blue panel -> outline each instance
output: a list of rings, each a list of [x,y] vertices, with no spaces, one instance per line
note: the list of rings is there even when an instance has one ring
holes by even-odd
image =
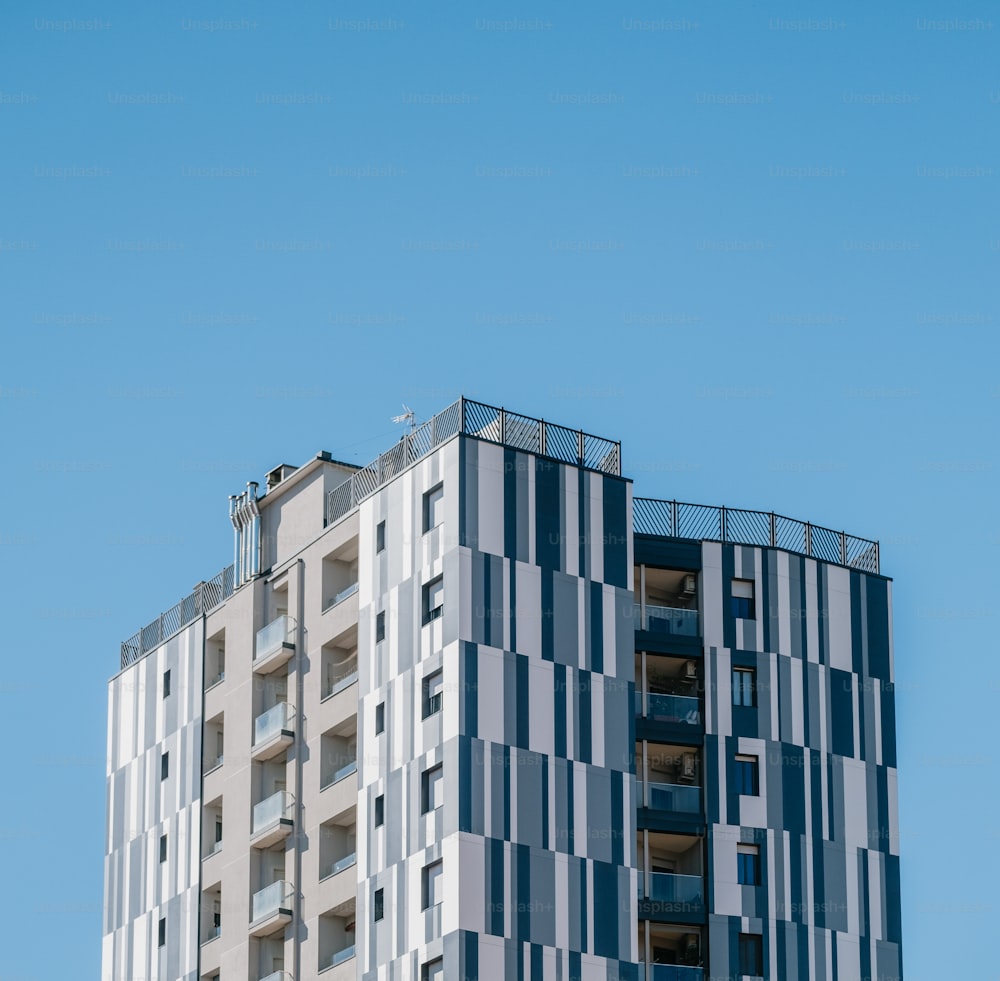
[[[493,639],[493,619],[494,611],[492,605],[492,566],[491,555],[480,553],[472,557],[474,562],[481,563],[482,569],[482,632],[483,642],[488,646],[495,646]]]
[[[477,979],[479,975],[478,952],[478,934],[463,930],[462,935],[463,942],[461,971],[464,978]]]
[[[616,866],[605,862],[594,862],[593,867],[594,895],[594,912],[593,921],[594,927],[593,952],[600,956],[617,959],[619,955],[618,946],[618,932],[620,913],[620,907],[618,889],[618,870]]]
[[[886,940],[896,943],[901,943],[901,907],[899,857],[894,855],[885,854],[885,877],[886,919]]]
[[[459,766],[458,794],[459,816],[459,830],[472,833],[472,803],[474,794],[479,794],[479,789],[473,787],[472,770],[471,740],[464,736],[460,736],[458,742]]]
[[[560,467],[550,461],[535,457],[535,537],[536,563],[542,570],[555,570],[560,568],[561,560],[560,542],[564,535],[564,530],[561,509]]]
[[[554,669],[553,697],[554,701],[554,749],[556,757],[567,758],[567,722],[566,699],[568,697],[566,677],[567,669],[565,665],[555,664]]]
[[[511,812],[511,788],[510,784],[511,762],[511,750],[509,745],[502,745],[503,774],[503,832],[505,840],[510,840]]]
[[[860,678],[865,675],[863,644],[861,626],[862,622],[861,609],[861,591],[862,573],[852,572],[850,576],[850,596],[851,618],[850,628],[852,649],[852,664],[853,670]]]
[[[517,622],[517,591],[516,587],[517,579],[516,571],[517,564],[515,559],[510,558],[508,568],[509,611],[506,617],[509,628],[510,651],[518,651],[516,630]]]
[[[589,764],[592,760],[592,672],[580,670],[577,676],[577,690],[576,709],[579,728],[579,749],[577,759],[581,762]]]
[[[604,673],[603,638],[603,592],[601,584],[597,582],[590,582],[589,587],[589,643],[590,665],[593,672]]]
[[[478,700],[479,696],[478,675],[478,650],[476,644],[464,642],[464,689],[465,696],[461,701],[465,713],[464,726],[464,734],[470,737],[478,737]]]
[[[866,582],[867,594],[868,664],[870,676],[888,681],[890,677],[889,646],[889,602],[887,581],[870,575]]]
[[[521,748],[528,749],[530,745],[530,712],[529,689],[529,658],[515,654],[514,658],[516,673],[516,745]]]
[[[543,660],[554,661],[555,638],[554,633],[554,588],[552,572],[543,568],[540,572],[540,595],[541,609],[538,613],[541,617],[541,656]]]
[[[604,582],[622,588],[630,588],[631,571],[627,567],[627,543],[628,529],[626,525],[627,517],[627,485],[624,480],[606,475],[603,480],[604,571],[603,576]]]
[[[830,678],[832,753],[853,758],[854,752],[853,678],[852,674],[832,667],[829,671]]]
[[[783,829],[788,831],[793,835],[805,835],[805,798],[804,767],[807,761],[802,748],[788,743],[781,743],[782,763],[781,773],[782,789]]]
[[[504,460],[504,554],[513,560],[519,558],[518,549],[518,462],[516,452],[506,447],[503,452]]]
[[[624,806],[624,775],[622,771],[614,769],[610,772],[611,785],[612,861],[615,865],[621,866],[625,864],[622,818]]]
[[[530,878],[530,850],[528,846],[520,844],[512,847],[516,848],[516,888],[511,890],[514,898],[517,929],[517,935],[520,939],[525,940],[531,938],[531,918],[532,902]]]
[[[549,849],[549,757],[543,755],[540,757],[541,761],[541,810],[542,844],[542,849]]]

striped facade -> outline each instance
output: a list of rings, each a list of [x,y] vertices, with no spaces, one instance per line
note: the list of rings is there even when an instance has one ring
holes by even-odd
[[[752,978],[901,979],[890,584],[884,577],[778,549],[632,533],[631,481],[460,432],[390,478],[330,525],[317,508],[345,470],[322,456],[259,499],[267,568],[215,608],[124,670],[109,685],[109,823],[103,980],[196,981],[523,981],[697,981]],[[170,774],[161,781],[161,753],[170,752]],[[163,698],[163,673],[170,669],[173,691]]]

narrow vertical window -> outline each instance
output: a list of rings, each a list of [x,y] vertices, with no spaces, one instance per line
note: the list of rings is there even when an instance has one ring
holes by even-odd
[[[160,836],[159,843],[159,862],[163,863],[167,860],[168,842],[167,835],[165,834]]]
[[[163,674],[162,684],[163,692],[163,699],[167,698],[171,693],[171,672],[168,668]]]
[[[753,580],[733,579],[731,585],[732,589],[731,596],[731,611],[734,618],[755,619],[754,584]]]
[[[384,732],[385,702],[380,702],[376,707],[374,721],[374,730],[376,735]]]
[[[384,821],[384,795],[380,795],[375,798],[374,805],[374,826],[379,827],[383,825]]]
[[[383,611],[376,614],[375,637],[376,643],[383,641],[385,637],[385,612]]]
[[[384,890],[380,888],[374,891],[373,916],[374,921],[379,921],[383,919],[384,911]]]
[[[386,523],[384,520],[379,522],[376,528],[376,553],[381,553],[385,548]]]
[[[444,497],[443,484],[439,484],[424,494],[423,501],[423,531],[426,533],[443,522],[444,512]]]
[[[165,780],[169,775],[169,752],[163,752],[161,755],[161,759],[160,776],[161,780]]]

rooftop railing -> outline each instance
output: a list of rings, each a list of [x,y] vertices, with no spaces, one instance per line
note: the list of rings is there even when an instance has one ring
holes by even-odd
[[[879,543],[770,512],[763,512],[636,497],[633,502],[633,532],[639,534],[707,540],[754,546],[781,548],[870,573],[879,574]]]
[[[621,476],[620,443],[478,402],[461,398],[402,438],[394,447],[360,470],[328,494],[326,520],[328,525],[338,521],[391,479],[458,433],[586,468]]]
[[[134,635],[121,643],[121,668],[125,668],[162,643],[194,620],[218,606],[234,592],[234,566],[230,565],[210,580],[198,584],[193,592]]]

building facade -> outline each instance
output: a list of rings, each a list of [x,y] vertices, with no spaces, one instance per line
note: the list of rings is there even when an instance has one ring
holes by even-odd
[[[702,981],[727,978],[897,979],[901,977],[890,583],[879,574],[877,544],[774,515],[640,499],[622,474],[618,443],[461,399],[360,470],[321,455],[300,468],[282,465],[230,501],[235,563],[122,645],[121,671],[109,684],[108,786],[103,981],[345,981],[509,981]]]

